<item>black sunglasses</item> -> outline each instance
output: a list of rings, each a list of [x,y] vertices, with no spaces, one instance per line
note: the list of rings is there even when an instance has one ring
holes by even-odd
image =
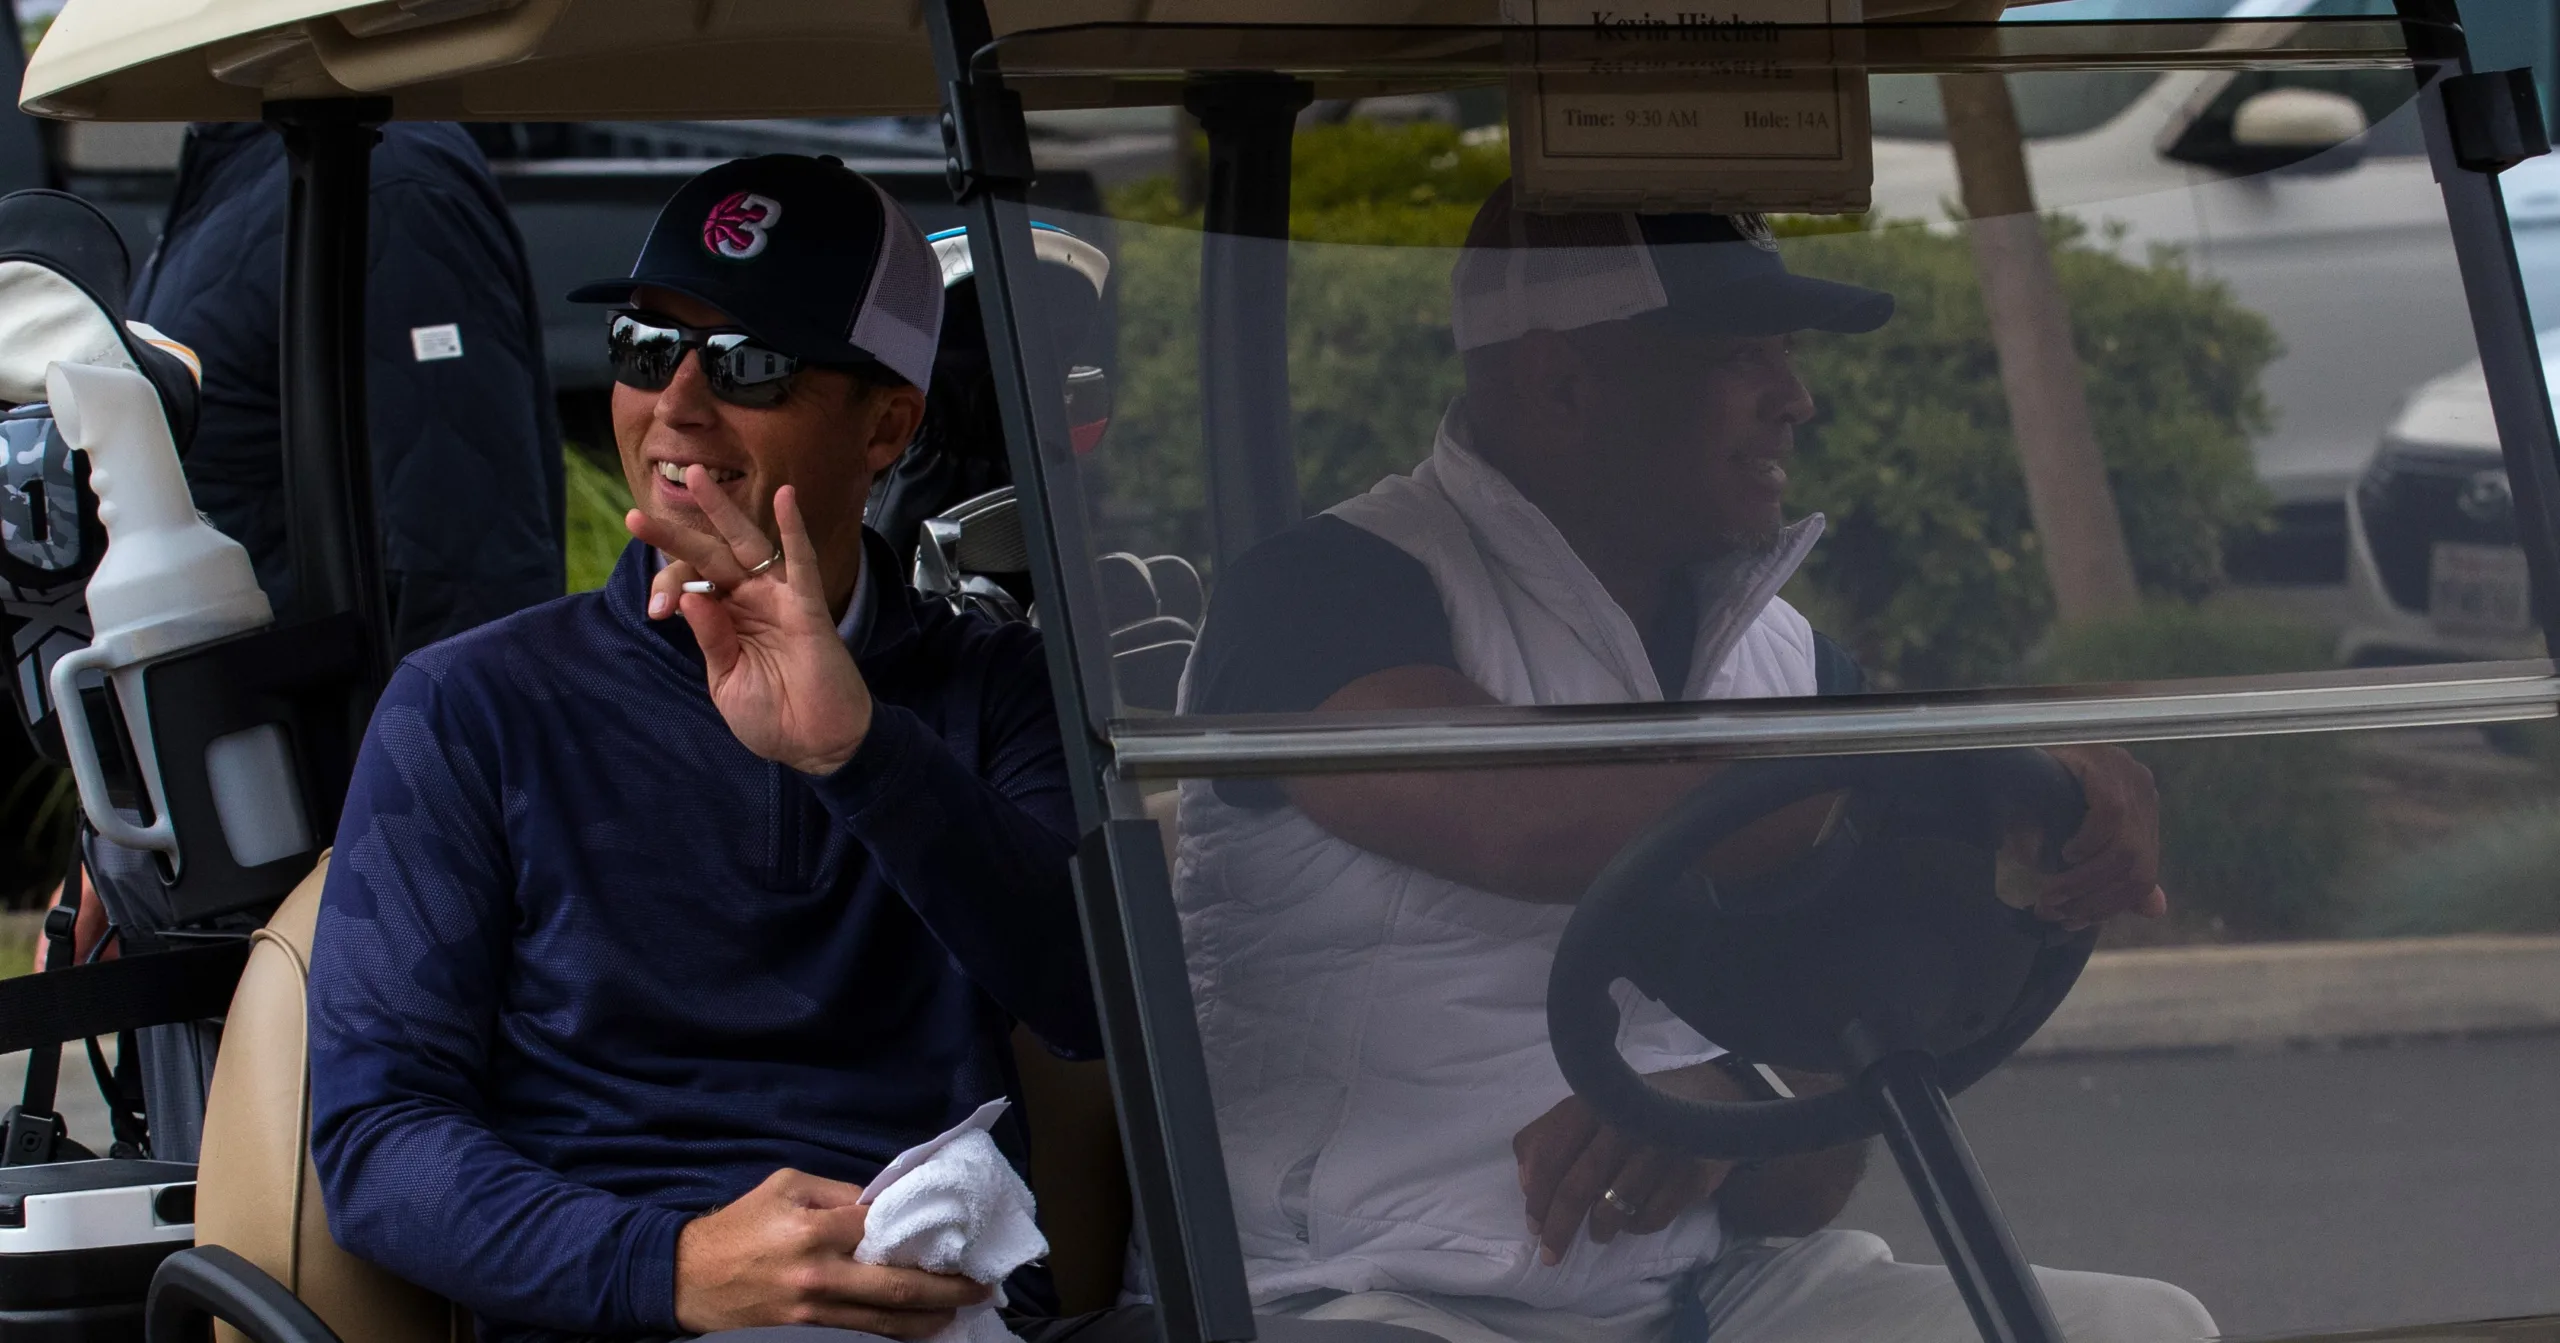
[[[803,366],[797,357],[772,349],[742,331],[702,331],[644,313],[616,313],[608,328],[608,352],[616,382],[644,391],[662,391],[670,384],[688,351],[701,350],[704,374],[713,395],[724,402],[748,408],[772,408],[785,400],[792,377]]]

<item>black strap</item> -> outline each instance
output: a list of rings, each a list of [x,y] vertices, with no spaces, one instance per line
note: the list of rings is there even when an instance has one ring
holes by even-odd
[[[96,1154],[69,1138],[66,1125],[59,1116],[51,1113],[29,1113],[19,1106],[10,1106],[0,1117],[0,1166],[31,1166],[66,1161],[95,1159]]]
[[[47,913],[43,927],[45,950],[41,971],[48,974],[69,969],[76,956],[75,934],[83,887],[80,843],[74,843],[66,877],[54,907]],[[20,1110],[28,1116],[53,1115],[59,1080],[59,1049],[37,1049],[28,1062]]]
[[[0,1166],[45,1164],[68,1158],[76,1149],[68,1141],[66,1127],[56,1108],[60,1063],[59,1040],[48,1047],[40,1043],[33,1047],[27,1064],[21,1102],[0,1115]],[[45,953],[40,975],[23,978],[47,978],[70,967],[76,955],[75,933],[82,892],[81,849],[75,841],[66,878],[54,908],[49,911],[44,922]]]
[[[249,952],[248,940],[244,938],[170,951],[136,954],[45,973],[0,980],[0,1055],[61,1044],[65,1041],[153,1026],[224,1016]]]
[[[136,1028],[200,1020],[224,1015],[247,957],[246,938],[77,965],[76,928],[83,897],[82,848],[76,843],[62,893],[45,920],[46,951],[42,973],[0,981],[0,1054],[30,1050],[25,1089],[20,1104],[0,1113],[0,1166],[42,1164],[94,1156],[71,1138],[56,1107],[62,1043],[81,1039],[108,1112],[113,1138],[110,1157],[147,1158],[149,1143]],[[118,1035],[118,1058],[110,1067],[97,1039],[104,1034]]]
[[[84,1041],[91,1070],[108,1113],[112,1138],[108,1157],[116,1159],[150,1159],[144,1091],[139,1068],[139,1050],[136,1032],[129,1030],[117,1034],[118,1055],[111,1067],[97,1036]]]

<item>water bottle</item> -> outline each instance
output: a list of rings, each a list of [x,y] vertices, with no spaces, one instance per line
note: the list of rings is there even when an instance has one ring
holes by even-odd
[[[173,880],[183,861],[154,740],[144,672],[157,663],[272,625],[274,616],[243,546],[207,524],[195,511],[159,396],[148,379],[130,369],[56,362],[47,369],[46,388],[56,425],[66,443],[90,459],[89,481],[109,543],[85,592],[93,635],[88,646],[57,659],[48,677],[63,732],[83,808],[99,836],[122,846],[159,853]],[[311,838],[289,741],[278,724],[261,724],[215,739],[204,754],[221,831],[237,866],[250,867],[306,850]],[[139,826],[113,808],[88,714],[80,711],[79,678],[92,671],[103,673],[121,710],[134,760],[151,805],[152,822]]]

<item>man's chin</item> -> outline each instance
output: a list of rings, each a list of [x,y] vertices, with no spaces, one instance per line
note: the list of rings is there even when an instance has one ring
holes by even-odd
[[[1744,521],[1728,521],[1713,529],[1714,549],[1721,554],[1767,550],[1776,545],[1787,524],[1783,516],[1772,516],[1767,518]]]

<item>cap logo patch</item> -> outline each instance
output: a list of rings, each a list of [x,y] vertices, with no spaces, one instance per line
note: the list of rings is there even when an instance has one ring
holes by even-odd
[[[707,249],[724,258],[743,261],[760,255],[768,244],[770,230],[777,224],[782,212],[781,203],[760,194],[738,192],[725,197],[712,208],[703,224],[703,242]]]
[[[1762,250],[1775,253],[1778,249],[1774,235],[1764,216],[1758,213],[1737,213],[1729,216],[1731,224],[1741,239]]]

